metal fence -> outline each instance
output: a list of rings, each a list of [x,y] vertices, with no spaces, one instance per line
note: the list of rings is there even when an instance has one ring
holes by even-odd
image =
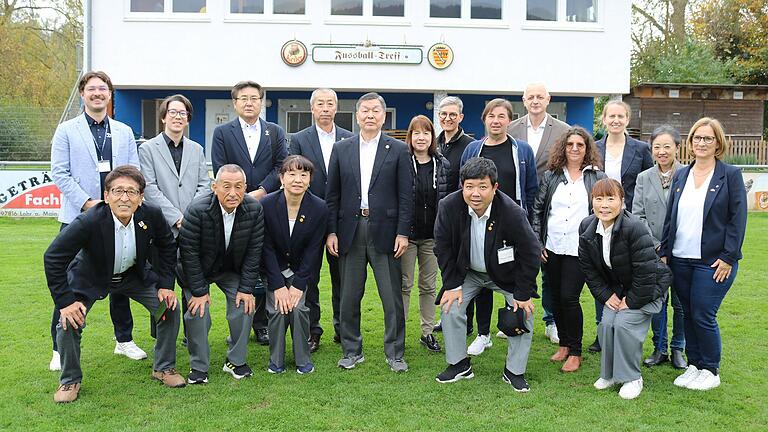
[[[10,106],[0,106],[0,161],[44,161],[50,159],[50,143],[61,114],[61,108],[45,108]]]

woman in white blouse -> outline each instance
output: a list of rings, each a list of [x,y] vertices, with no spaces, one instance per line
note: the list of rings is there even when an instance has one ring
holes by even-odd
[[[584,281],[578,259],[578,229],[581,221],[592,213],[591,190],[595,183],[606,176],[599,168],[600,162],[592,136],[581,127],[573,127],[560,137],[550,152],[548,170],[544,173],[533,209],[532,226],[541,243],[542,251],[541,256],[552,292],[553,315],[559,332],[559,349],[550,359],[555,362],[565,362],[560,369],[564,372],[573,372],[579,369],[582,357],[583,315],[579,300]]]

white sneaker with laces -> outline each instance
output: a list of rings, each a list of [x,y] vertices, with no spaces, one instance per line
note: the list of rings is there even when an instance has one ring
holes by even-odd
[[[555,344],[559,344],[560,341],[557,328],[555,324],[548,324],[545,328],[545,336],[549,339],[551,343]]]
[[[56,351],[52,351],[52,357],[49,364],[49,370],[54,371],[61,371],[60,354]]]
[[[642,377],[636,380],[624,383],[621,388],[619,392],[619,396],[624,399],[629,400],[633,399],[639,396],[642,391],[643,387],[643,381]]]
[[[719,386],[721,382],[719,375],[715,375],[710,371],[706,369],[702,369],[694,380],[690,382],[687,386],[688,389],[705,391],[713,389]]]
[[[607,380],[602,378],[598,378],[593,385],[597,390],[604,390],[609,388],[613,386],[615,383],[611,378],[611,380]]]
[[[113,354],[122,355],[134,360],[139,360],[146,359],[147,355],[145,351],[138,347],[132,339],[131,341],[122,343],[117,341]]]
[[[689,384],[693,382],[699,375],[700,371],[697,367],[693,365],[689,365],[685,372],[679,376],[673,381],[674,385],[680,387],[687,388]]]
[[[476,339],[470,344],[467,350],[467,354],[475,356],[482,354],[486,348],[490,348],[493,344],[491,339],[489,335],[478,335]]]
[[[496,334],[496,337],[501,338],[507,339],[508,337],[504,332],[500,331]]]

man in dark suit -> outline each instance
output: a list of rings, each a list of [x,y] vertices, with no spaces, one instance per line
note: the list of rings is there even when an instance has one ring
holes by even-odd
[[[245,193],[246,187],[245,173],[237,164],[227,164],[219,168],[212,186],[213,192],[198,197],[189,205],[183,219],[179,236],[179,249],[187,286],[184,292],[187,309],[184,317],[187,334],[191,369],[187,382],[191,384],[207,384],[210,361],[210,349],[207,336],[211,326],[209,284],[215,282],[226,296],[226,315],[229,331],[227,358],[222,369],[238,380],[253,374],[247,363],[248,340],[255,306],[254,294],[259,277],[264,229],[263,211],[259,201]]]
[[[263,89],[258,83],[251,81],[241,81],[234,86],[231,92],[234,107],[239,117],[228,123],[219,126],[214,130],[211,155],[213,171],[217,172],[224,164],[236,164],[242,168],[246,176],[246,193],[258,200],[280,187],[278,172],[287,154],[287,145],[284,130],[278,125],[259,118],[261,112],[264,95]],[[256,310],[253,322],[253,327],[257,342],[262,345],[269,345],[264,294],[256,294]]]
[[[399,257],[407,250],[411,223],[413,179],[407,145],[382,133],[382,129],[386,116],[386,105],[384,99],[376,93],[366,93],[356,103],[356,118],[360,128],[360,134],[344,140],[334,146],[329,165],[326,199],[329,209],[327,248],[332,255],[340,257],[341,289],[339,326],[343,355],[337,366],[350,370],[364,360],[360,327],[360,305],[364,292],[367,275],[367,264],[371,263],[384,311],[385,333],[384,340],[386,360],[393,372],[404,372],[409,368],[403,359],[405,344],[405,324],[401,288],[401,271]]]
[[[492,160],[477,156],[467,161],[460,171],[462,190],[451,194],[440,202],[435,227],[435,251],[441,271],[443,284],[438,300],[442,308],[441,315],[448,367],[436,377],[438,382],[446,383],[474,377],[467,353],[466,342],[466,310],[468,302],[483,289],[489,289],[502,294],[515,312],[519,309],[525,310],[525,326],[531,331],[533,327],[533,308],[532,297],[536,297],[536,278],[539,267],[540,245],[528,221],[525,211],[508,196],[498,189],[496,166]],[[527,392],[530,388],[524,377],[532,338],[531,332],[508,338],[508,352],[502,379],[519,392]]]
[[[338,102],[335,90],[324,88],[314,90],[310,99],[312,116],[314,121],[313,125],[291,136],[290,154],[303,156],[311,161],[315,168],[310,185],[310,192],[320,198],[325,200],[328,175],[328,166],[333,148],[335,143],[343,139],[353,136],[352,132],[340,127],[334,123]],[[307,286],[306,303],[310,311],[310,336],[309,341],[311,353],[319,349],[320,340],[323,330],[319,323],[321,314],[320,310],[318,285],[314,283]],[[339,318],[340,280],[338,258],[326,252],[331,281],[332,295],[333,322],[335,334],[333,340],[339,342]],[[315,280],[319,281],[319,274],[320,266]],[[322,256],[323,248],[318,253]]]
[[[94,302],[102,299],[111,293],[121,293],[145,306],[157,321],[157,337],[152,378],[159,380],[169,387],[184,387],[185,381],[175,370],[176,351],[175,343],[179,328],[179,317],[172,273],[176,252],[173,237],[159,209],[141,204],[146,183],[138,169],[127,164],[113,169],[105,179],[104,201],[79,216],[54,240],[45,253],[44,264],[48,285],[61,318],[56,330],[62,369],[59,386],[53,398],[58,403],[72,402],[77,399],[82,378],[80,363],[80,342],[87,314]],[[158,259],[153,268],[147,261],[151,244],[157,249]]]

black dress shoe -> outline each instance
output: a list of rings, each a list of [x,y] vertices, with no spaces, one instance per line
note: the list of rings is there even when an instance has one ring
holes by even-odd
[[[335,335],[334,333],[333,342],[339,344],[340,344],[341,340],[340,341],[340,337],[338,333],[336,333]]]
[[[672,366],[677,369],[685,369],[689,366],[683,355],[682,351],[678,350],[671,350],[671,358]]]
[[[311,334],[308,340],[308,342],[309,348],[311,353],[312,353],[316,352],[319,348],[320,344],[320,335],[315,334]]]
[[[433,327],[433,332],[442,332],[442,323],[440,319],[437,324],[434,326]]]
[[[597,353],[601,352],[601,347],[599,341],[600,340],[596,337],[595,341],[588,347],[588,351],[592,353]]]
[[[432,334],[428,334],[430,335],[420,337],[420,343],[426,347],[429,351],[439,353],[441,349],[440,345]]]
[[[650,367],[658,365],[663,363],[669,361],[669,357],[667,354],[657,350],[654,350],[650,356],[644,360],[643,364]]]
[[[256,342],[260,345],[269,345],[269,334],[267,329],[257,329],[255,332],[255,338]]]

